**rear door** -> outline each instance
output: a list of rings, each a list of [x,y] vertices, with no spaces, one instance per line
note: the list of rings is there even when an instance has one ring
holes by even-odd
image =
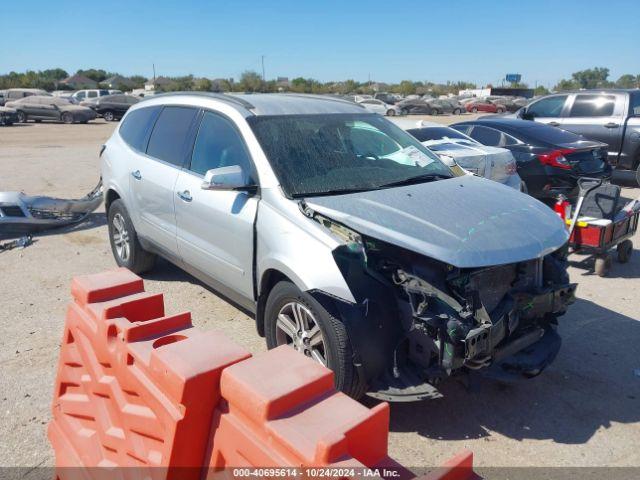
[[[179,173],[174,193],[177,228],[177,238],[179,254],[184,263],[249,299],[253,298],[253,269],[254,223],[257,211],[258,197],[245,192],[202,189],[204,174],[210,169],[237,165],[241,166],[249,183],[256,183],[256,178],[248,150],[240,133],[232,121],[218,113],[205,110],[198,130],[188,168]]]
[[[589,139],[598,141],[608,144],[608,153],[613,159],[617,154],[620,148],[621,133],[624,125],[625,95],[579,93],[574,95],[570,102],[566,116],[562,122],[562,128],[584,136]]]
[[[130,186],[132,207],[129,213],[134,215],[135,228],[141,236],[151,241],[168,256],[177,258],[174,187],[180,170],[186,163],[198,112],[198,108],[175,106],[165,106],[158,116],[146,146],[146,153],[134,155],[130,163],[131,167]],[[140,109],[137,113],[148,109]]]
[[[527,114],[533,115],[535,121],[557,127],[562,126],[562,117],[569,95],[567,94],[563,94],[561,95],[553,95],[545,97],[530,104],[526,109]]]

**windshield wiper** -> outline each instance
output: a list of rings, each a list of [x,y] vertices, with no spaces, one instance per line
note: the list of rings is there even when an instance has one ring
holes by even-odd
[[[398,186],[409,185],[431,181],[443,179],[448,179],[453,177],[446,175],[434,173],[429,173],[392,182],[380,185],[376,188],[384,188]]]
[[[339,195],[355,193],[374,190],[378,188],[377,186],[371,186],[369,187],[350,188],[342,189],[338,189],[322,191],[317,192],[297,193],[292,195],[293,198],[323,196]]]

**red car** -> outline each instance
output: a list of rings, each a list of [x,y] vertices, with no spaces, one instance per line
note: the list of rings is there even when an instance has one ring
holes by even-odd
[[[475,113],[479,112],[500,113],[504,113],[506,109],[504,105],[494,103],[489,100],[479,100],[475,101],[471,101],[465,104],[467,112]]]

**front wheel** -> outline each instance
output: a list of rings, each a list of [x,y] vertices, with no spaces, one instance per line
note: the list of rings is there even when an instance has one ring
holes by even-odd
[[[496,108],[496,113],[500,114],[503,113],[504,113],[504,109],[500,108],[498,108],[497,110]]]
[[[351,346],[344,324],[326,311],[311,295],[302,291],[289,281],[281,281],[272,288],[266,303],[264,321],[267,346],[270,350],[281,345],[287,345],[301,353],[334,371],[336,388],[355,398],[361,397],[366,391],[366,386],[360,379],[353,362]]]
[[[150,270],[153,266],[155,262],[155,255],[143,249],[138,239],[136,231],[122,200],[118,199],[111,204],[108,211],[108,228],[109,236],[112,252],[118,266],[127,268],[135,273],[141,273]]]
[[[72,114],[68,112],[64,112],[61,117],[62,122],[66,124],[72,124],[73,122],[73,116]]]
[[[395,116],[396,114],[395,110],[391,109],[390,108],[387,112],[387,115],[390,116]]]
[[[473,107],[471,110],[471,112],[475,114],[476,113],[478,113],[478,109],[477,107]]]
[[[105,121],[110,122],[114,121],[115,119],[114,113],[111,111],[106,111],[103,113],[103,117]]]

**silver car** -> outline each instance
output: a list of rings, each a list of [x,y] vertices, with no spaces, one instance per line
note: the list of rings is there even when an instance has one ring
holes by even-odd
[[[537,200],[474,175],[457,176],[416,139],[382,117],[347,101],[323,97],[283,94],[232,95],[191,93],[156,96],[131,107],[100,154],[111,245],[117,264],[141,273],[153,267],[156,254],[165,257],[255,315],[257,329],[271,348],[285,344],[333,369],[337,387],[356,398],[366,392],[378,398],[406,401],[440,396],[437,385],[445,377],[480,369],[507,377],[537,376],[554,358],[561,343],[554,324],[574,298],[575,284],[569,283],[566,271],[566,231],[559,217]]]

